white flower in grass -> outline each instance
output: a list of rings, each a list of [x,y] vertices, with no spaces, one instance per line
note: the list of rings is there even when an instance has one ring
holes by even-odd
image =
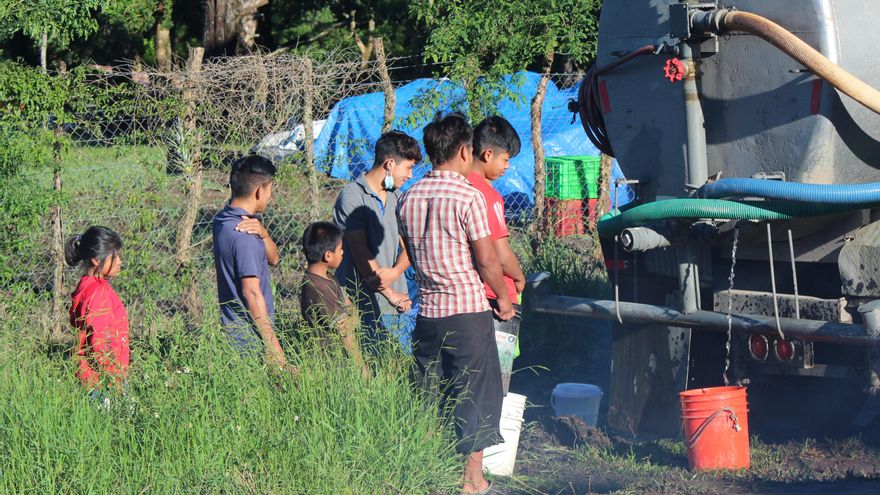
[[[157,411],[156,410],[153,414],[154,418],[159,418],[159,412]]]
[[[187,367],[185,366],[183,369],[183,373],[185,374],[189,374],[191,370]]]
[[[235,430],[239,432],[241,431],[241,427],[240,425],[236,425],[235,429],[237,429]]]
[[[298,422],[300,418],[298,415],[295,415],[293,419],[295,421],[293,422]]]

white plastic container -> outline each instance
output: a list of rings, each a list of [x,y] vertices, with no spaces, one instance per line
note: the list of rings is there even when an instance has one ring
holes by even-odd
[[[504,442],[484,449],[483,454],[483,469],[494,475],[503,476],[509,476],[513,474],[519,439],[523,421],[523,415],[525,407],[526,397],[518,394],[508,393],[503,402],[500,429]]]
[[[583,419],[589,426],[597,426],[599,408],[603,394],[601,388],[595,385],[579,383],[560,383],[555,386],[551,396],[551,404],[554,409],[555,416],[577,416]]]

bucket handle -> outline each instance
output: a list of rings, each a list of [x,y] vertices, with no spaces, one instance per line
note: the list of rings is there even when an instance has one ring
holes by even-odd
[[[693,448],[699,440],[707,427],[709,426],[711,422],[724,412],[728,413],[734,424],[733,429],[738,432],[742,429],[739,424],[736,413],[730,408],[723,408],[718,410],[708,417],[704,421],[697,429],[690,439],[686,439],[686,445],[689,450]]]

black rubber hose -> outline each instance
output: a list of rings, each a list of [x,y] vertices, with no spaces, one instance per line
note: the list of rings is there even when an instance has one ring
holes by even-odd
[[[635,50],[607,65],[599,68],[595,62],[588,71],[579,88],[578,95],[579,104],[578,110],[585,132],[590,140],[602,153],[613,157],[614,153],[607,135],[602,108],[598,77],[642,55],[655,53],[656,45],[647,45]]]

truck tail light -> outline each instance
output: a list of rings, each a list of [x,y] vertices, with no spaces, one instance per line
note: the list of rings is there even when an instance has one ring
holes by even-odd
[[[774,343],[774,354],[777,360],[784,363],[791,361],[795,355],[795,350],[794,343],[790,341],[782,339],[777,339]]]
[[[769,353],[769,342],[766,336],[759,334],[754,334],[750,336],[748,343],[749,350],[751,355],[755,360],[762,361],[766,360]]]

